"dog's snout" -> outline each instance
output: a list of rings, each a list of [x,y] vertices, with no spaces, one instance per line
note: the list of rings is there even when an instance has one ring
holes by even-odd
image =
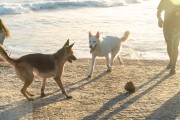
[[[90,45],[89,48],[92,48],[92,45]]]
[[[77,58],[73,55],[69,57],[73,60],[77,60]]]

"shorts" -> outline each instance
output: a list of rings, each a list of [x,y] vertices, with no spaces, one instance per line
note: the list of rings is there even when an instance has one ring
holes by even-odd
[[[180,38],[180,11],[175,11],[171,12],[168,16],[169,17],[165,17],[163,27],[163,31],[166,43],[169,42],[173,42],[171,41],[178,40],[179,42]]]
[[[0,44],[3,45],[6,34],[7,33],[3,31],[1,32],[0,33]]]

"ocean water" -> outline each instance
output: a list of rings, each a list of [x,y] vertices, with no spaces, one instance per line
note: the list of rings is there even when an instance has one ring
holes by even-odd
[[[131,36],[127,43],[123,45],[121,54],[123,58],[138,59],[168,59],[166,51],[166,47],[163,36],[162,29],[158,28],[157,23],[156,13],[157,9],[156,9],[159,2],[158,0],[0,0],[0,17],[8,27],[11,33],[11,38],[5,40],[4,45],[6,47],[13,57],[19,57],[26,54],[33,53],[53,53],[63,46],[67,39],[70,39],[71,43],[75,42],[73,49],[75,55],[79,58],[87,58],[91,57],[90,51],[88,45],[88,33],[90,30],[92,34],[96,34],[97,30],[100,32],[100,36],[104,36],[108,35],[117,36],[121,37],[126,30],[128,30],[131,32]]]

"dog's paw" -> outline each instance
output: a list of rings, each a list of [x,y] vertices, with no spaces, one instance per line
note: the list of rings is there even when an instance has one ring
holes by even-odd
[[[28,101],[34,101],[34,99],[32,98],[28,98]]]
[[[124,65],[124,63],[120,63],[120,65]]]
[[[89,73],[87,76],[87,78],[89,78],[93,75]]]
[[[34,94],[27,92],[28,95],[32,97],[35,96]]]
[[[87,78],[91,78],[91,75],[88,75]]]
[[[47,96],[43,93],[41,93],[41,97],[44,97]]]
[[[66,95],[67,99],[72,99],[72,96],[67,96]]]
[[[29,96],[31,96],[32,97],[36,95],[33,94],[29,94]]]
[[[109,67],[107,70],[107,72],[111,72],[112,71],[112,67]]]

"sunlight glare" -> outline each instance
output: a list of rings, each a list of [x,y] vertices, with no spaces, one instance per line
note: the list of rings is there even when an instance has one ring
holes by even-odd
[[[169,0],[175,5],[180,5],[180,0]]]
[[[160,2],[160,0],[153,0],[154,7],[155,6],[157,6]]]

